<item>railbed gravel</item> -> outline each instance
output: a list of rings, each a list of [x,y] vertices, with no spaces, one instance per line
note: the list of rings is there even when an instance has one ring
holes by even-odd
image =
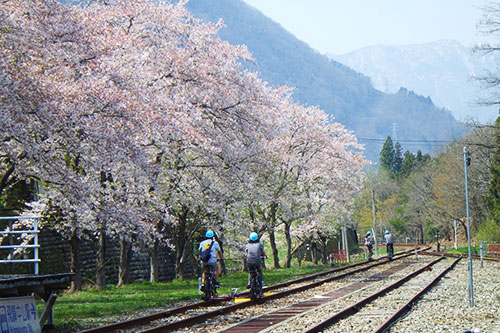
[[[482,268],[479,260],[473,260],[473,277],[474,307],[470,307],[469,296],[468,267],[468,259],[464,258],[448,273],[431,290],[418,300],[409,313],[385,332],[453,332],[462,333],[477,328],[483,333],[492,332],[496,333],[500,332],[500,262],[484,261]],[[388,297],[384,297],[376,301],[376,310],[371,303],[359,311],[361,315],[354,318],[340,321],[323,332],[371,332],[382,323],[377,317],[384,316],[388,317],[394,307],[395,299],[409,299],[418,291],[411,286],[418,282],[410,280],[405,286],[387,294]],[[323,309],[309,312],[302,318],[297,318],[277,327],[273,327],[265,332],[302,332],[305,327],[311,327],[327,317]],[[445,266],[450,264],[452,260],[446,260],[434,265],[434,270],[423,274],[436,276]],[[345,297],[327,304],[338,310],[342,309],[350,297]]]
[[[479,260],[472,260],[474,306],[470,307],[469,286],[469,275],[467,258],[463,258],[452,271],[447,274],[440,283],[433,288],[419,300],[408,315],[393,326],[389,332],[464,332],[478,327],[482,333],[500,333],[500,262],[484,261],[482,268]]]
[[[416,303],[408,314],[386,332],[465,332],[474,328],[480,328],[482,333],[495,332],[500,333],[500,262],[490,261],[484,261],[481,268],[479,260],[473,260],[474,307],[470,307],[469,300],[468,263],[465,257],[435,286]],[[216,320],[207,325],[197,325],[181,331],[188,332],[213,332],[224,327],[237,319],[247,319],[300,301],[340,287],[346,284],[355,282],[351,279],[345,279],[322,286],[314,291],[296,296],[291,296],[284,300],[270,302],[274,304],[263,305],[259,308],[244,310],[230,315],[218,322]],[[366,330],[358,330],[353,331],[348,329],[348,321],[344,320],[331,327],[327,332],[370,332],[379,325],[378,319],[372,322],[367,314],[363,319]],[[300,332],[307,326],[303,318],[298,321],[297,329],[293,327],[293,319],[285,324],[268,329],[267,332]],[[107,324],[121,320],[134,318],[164,310],[166,309],[150,309],[131,314],[110,318],[103,318],[100,324]],[[385,309],[376,311],[389,313],[394,306],[393,298],[389,297],[377,301],[377,306]],[[392,292],[396,298],[409,298],[417,292],[415,288],[409,287]],[[312,311],[307,314],[307,321],[318,322],[325,319],[325,315],[319,311]],[[339,301],[347,302],[350,296],[345,296],[327,304],[339,308],[343,308]],[[433,272],[439,272],[440,268],[451,263],[450,259],[436,264]],[[437,257],[429,256],[418,256],[419,262],[429,262]],[[382,283],[387,284],[397,276],[402,276],[408,269],[404,269]],[[368,293],[379,287],[377,283],[361,292]],[[75,332],[70,330],[56,330],[48,330],[48,332]],[[369,306],[364,311],[374,311]],[[368,274],[358,273],[359,278]],[[186,305],[185,301],[174,306]],[[409,286],[416,282],[409,281]],[[96,326],[95,321],[92,325],[85,326]],[[371,270],[370,275],[376,271]],[[400,294],[409,293],[406,296]],[[380,270],[386,269],[382,266]]]

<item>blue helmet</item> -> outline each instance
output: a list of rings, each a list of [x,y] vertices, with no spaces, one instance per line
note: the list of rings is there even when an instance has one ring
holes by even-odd
[[[371,235],[371,232],[369,231],[365,234],[370,235]]]
[[[212,230],[208,230],[205,235],[206,238],[213,238],[214,236],[214,232]]]
[[[389,234],[389,230],[387,230],[386,229],[385,234]]]
[[[258,239],[258,234],[255,232],[251,232],[249,235],[249,239],[252,241],[257,241]]]

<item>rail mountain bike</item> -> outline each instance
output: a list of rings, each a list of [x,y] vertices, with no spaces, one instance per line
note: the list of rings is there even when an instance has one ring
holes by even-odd
[[[249,267],[250,279],[250,299],[254,300],[259,298],[263,296],[262,287],[262,277],[257,268],[257,266],[251,266]]]
[[[213,297],[217,296],[217,292],[215,284],[216,281],[215,278],[213,267],[212,265],[203,265],[204,267],[205,276],[204,287],[202,291],[203,292],[202,299],[206,301],[210,300]]]

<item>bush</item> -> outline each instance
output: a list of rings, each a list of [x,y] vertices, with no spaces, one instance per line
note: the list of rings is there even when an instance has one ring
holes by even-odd
[[[500,225],[496,222],[493,220],[487,220],[481,224],[478,229],[475,235],[475,240],[480,241],[484,241],[490,243],[500,243]]]

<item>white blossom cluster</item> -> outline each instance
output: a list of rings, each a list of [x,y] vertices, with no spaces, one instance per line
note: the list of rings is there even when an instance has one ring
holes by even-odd
[[[272,240],[278,227],[282,226],[287,238],[305,240],[335,232],[339,219],[349,214],[353,195],[359,189],[365,161],[355,137],[340,124],[330,120],[320,108],[301,105],[293,101],[289,87],[271,87],[254,73],[242,68],[241,61],[254,61],[245,46],[229,44],[216,36],[223,23],[207,24],[193,17],[184,7],[184,1],[172,5],[161,1],[135,0],[95,1],[86,6],[64,6],[53,0],[5,1],[0,8],[0,156],[4,165],[13,167],[12,177],[37,179],[42,187],[41,202],[33,204],[33,210],[44,215],[43,223],[52,225],[69,239],[107,235],[133,246],[153,248],[163,243],[175,248],[178,265],[185,259],[186,249],[208,226],[228,241],[253,230],[267,232]]]

